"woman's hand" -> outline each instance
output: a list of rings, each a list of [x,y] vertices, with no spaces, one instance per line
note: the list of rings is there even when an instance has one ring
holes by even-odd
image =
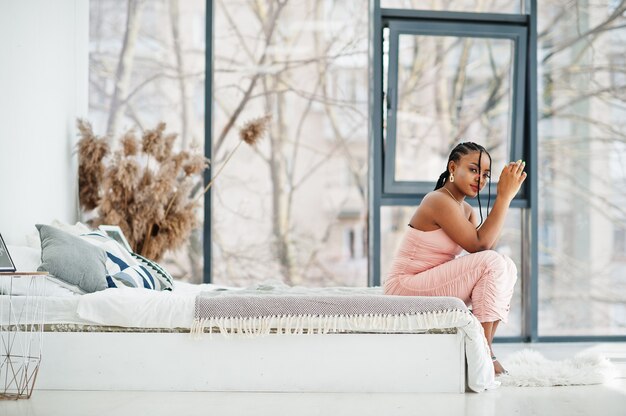
[[[516,162],[511,162],[503,169],[498,182],[497,191],[498,196],[504,198],[510,202],[516,195],[527,176],[527,173],[523,171],[526,163],[519,160]]]

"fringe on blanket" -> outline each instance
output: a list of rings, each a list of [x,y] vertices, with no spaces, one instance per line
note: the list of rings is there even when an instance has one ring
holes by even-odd
[[[308,334],[325,334],[346,331],[359,332],[407,332],[434,329],[465,327],[471,323],[472,315],[468,311],[456,310],[432,311],[418,314],[384,315],[367,314],[363,315],[336,315],[330,316],[308,315],[295,315],[252,317],[223,317],[195,318],[190,331],[192,335],[199,336],[207,331],[210,335],[215,331],[226,337],[232,334],[241,334],[251,337],[262,336],[274,333],[279,335]]]

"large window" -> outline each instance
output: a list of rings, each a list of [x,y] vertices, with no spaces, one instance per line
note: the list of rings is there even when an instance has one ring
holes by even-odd
[[[132,128],[140,136],[146,129],[154,129],[160,121],[167,123],[166,132],[179,135],[173,145],[176,150],[186,150],[204,153],[205,87],[205,34],[206,0],[156,0],[150,1],[90,0],[89,110],[88,119],[92,122],[95,134],[109,136],[111,148],[115,149],[122,134]],[[202,282],[203,258],[202,234],[203,210],[200,206],[195,214],[200,225],[181,248],[164,252],[161,262],[176,278],[197,282]]]
[[[368,9],[365,2],[304,0],[230,1],[222,0],[214,2],[214,39],[212,157],[214,166],[219,166],[238,142],[237,127],[250,119],[266,114],[272,115],[271,130],[255,148],[243,147],[228,163],[212,190],[211,223],[211,281],[219,284],[244,285],[271,279],[294,285],[322,286],[367,284],[367,226],[368,38]]]
[[[509,325],[498,334],[513,337],[591,336],[626,335],[626,60],[626,0],[597,2],[577,0],[504,0],[472,1],[434,0],[262,0],[163,0],[145,1],[91,0],[90,9],[89,117],[97,133],[117,137],[129,127],[144,131],[164,120],[168,131],[178,133],[177,149],[206,151],[211,154],[213,171],[226,166],[211,190],[211,206],[196,212],[201,224],[182,249],[165,253],[163,263],[176,277],[196,282],[206,280],[229,285],[247,285],[270,279],[311,286],[381,284],[410,215],[445,167],[445,158],[454,142],[463,139],[480,142],[492,151],[495,167],[513,159],[526,158],[531,176],[513,204],[497,250],[512,256],[520,272]],[[246,121],[268,114],[272,117],[269,131],[256,147],[243,146],[225,166],[224,161],[239,141],[238,130]],[[211,108],[205,108],[205,63],[210,62]],[[203,249],[211,270],[203,275]],[[499,169],[494,169],[493,198]],[[211,239],[203,248],[203,234]]]
[[[624,238],[626,227],[626,79],[626,41],[626,1],[593,2],[554,0],[538,1],[539,125],[539,233],[538,237],[539,279],[539,336],[553,336],[626,335],[626,257],[624,253]]]

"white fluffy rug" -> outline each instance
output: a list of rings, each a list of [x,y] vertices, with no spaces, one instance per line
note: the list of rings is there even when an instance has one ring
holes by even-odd
[[[538,352],[530,349],[526,349],[513,354],[501,362],[510,374],[498,376],[497,380],[501,382],[503,386],[534,387],[581,385],[601,384],[617,376],[617,370],[612,363],[601,355],[596,353],[581,353],[572,358],[556,361],[549,360]]]

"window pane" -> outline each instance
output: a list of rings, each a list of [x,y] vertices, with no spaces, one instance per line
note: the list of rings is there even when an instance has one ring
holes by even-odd
[[[212,226],[212,278],[215,283],[245,285],[269,279],[281,280],[289,284],[318,285],[367,285],[367,212],[366,183],[368,148],[368,9],[363,2],[336,2],[309,0],[265,2],[265,8],[259,8],[257,1],[244,0],[235,2],[215,2],[214,21],[214,90],[213,167],[220,167],[239,141],[237,127],[250,119],[269,113],[273,117],[269,132],[255,148],[243,145],[228,163],[213,187]]]
[[[90,0],[89,117],[96,134],[112,136],[112,148],[119,147],[118,138],[131,127],[140,136],[146,129],[154,129],[160,121],[167,124],[166,132],[179,134],[173,146],[175,151],[186,150],[204,154],[205,38],[206,0],[165,0],[145,1]],[[201,283],[203,264],[202,250],[203,209],[201,205],[195,212],[199,225],[180,249],[166,251],[160,261],[175,277]],[[196,185],[201,185],[202,178],[198,177]]]
[[[471,12],[505,13],[516,14],[522,13],[523,0],[492,0],[488,1],[478,0],[465,0],[461,1],[457,0],[380,0],[381,8],[414,9],[440,11]]]
[[[521,238],[522,210],[511,208],[508,213],[505,224],[495,250],[510,257],[516,265],[518,270],[518,276],[512,300],[508,323],[499,326],[497,336],[521,336],[522,310],[521,304],[522,294],[522,243]],[[381,282],[384,282],[389,271],[395,255],[401,243],[408,224],[416,208],[410,207],[382,206],[381,211]],[[483,207],[483,216],[485,217],[487,213]],[[478,207],[474,209],[478,215]]]
[[[539,118],[539,332],[539,336],[572,335],[626,335],[626,258],[624,250],[624,238],[626,227],[626,117],[626,62],[624,58],[626,32],[623,2],[546,1],[538,2],[539,10]]]
[[[398,99],[396,123],[396,144],[395,177],[396,181],[435,181],[445,169],[450,149],[460,141],[474,141],[486,147],[492,156],[493,166],[502,166],[509,160],[511,136],[512,110],[512,75],[514,42],[508,39],[493,39],[462,37],[412,35],[404,34],[399,36],[398,65]],[[498,181],[500,170],[493,168],[492,181]]]

